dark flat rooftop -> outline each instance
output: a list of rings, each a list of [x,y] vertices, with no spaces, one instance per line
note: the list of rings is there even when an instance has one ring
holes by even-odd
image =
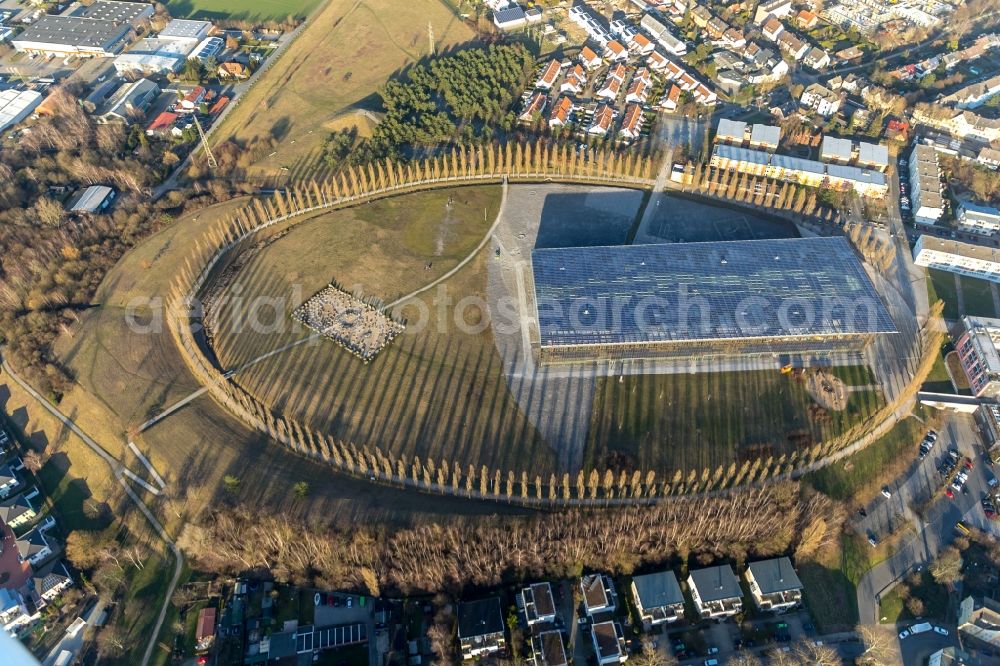
[[[832,237],[569,248],[534,249],[532,259],[541,346],[634,344],[694,340],[835,336],[896,332],[895,326],[847,238]]]

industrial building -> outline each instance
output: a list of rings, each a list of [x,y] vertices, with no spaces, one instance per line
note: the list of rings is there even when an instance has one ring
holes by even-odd
[[[224,50],[225,42],[221,37],[208,37],[197,45],[188,57],[194,59],[204,62],[216,57]]]
[[[940,218],[944,211],[944,198],[941,193],[941,177],[937,154],[932,146],[918,144],[914,148],[910,156],[908,165],[911,189],[912,207],[915,223],[933,225]]]
[[[128,52],[115,57],[114,66],[119,73],[136,73],[146,76],[155,76],[161,74],[176,73],[182,69],[192,47],[188,42],[167,40],[156,38],[146,38],[138,41]]]
[[[75,194],[70,200],[67,205],[67,210],[73,213],[82,214],[95,214],[105,211],[113,202],[116,196],[115,190],[107,186],[94,185],[86,188]]]
[[[884,173],[851,165],[833,164],[728,145],[718,144],[714,146],[710,163],[712,167],[792,182],[812,187],[821,187],[840,190],[854,190],[863,196],[882,197],[888,190],[888,182]]]
[[[672,358],[699,359],[755,356],[765,358],[791,354],[831,358],[836,354],[862,351],[877,334],[896,333],[895,326],[852,246],[843,237],[534,249],[532,259],[538,340],[533,341],[541,362]]]
[[[925,235],[921,235],[914,247],[914,261],[917,265],[987,280],[1000,283],[1000,251],[984,246],[977,245]]]
[[[23,90],[9,89],[0,92],[0,132],[4,131],[10,127],[20,122],[32,114],[41,102],[43,97],[42,93],[32,90]]]
[[[160,95],[160,88],[150,80],[142,78],[132,82],[127,82],[122,84],[99,111],[97,117],[98,122],[104,123],[113,122],[122,122],[129,124],[137,120],[144,120],[146,113],[153,102]]]
[[[147,3],[106,0],[98,0],[90,5],[73,4],[62,15],[45,15],[22,32],[12,43],[16,51],[60,56],[111,57],[122,52],[129,41],[134,37],[136,28],[144,24],[153,15],[153,6]]]
[[[189,51],[210,35],[214,25],[208,21],[181,19],[173,19],[158,33],[157,38],[164,41],[175,41],[189,44]]]

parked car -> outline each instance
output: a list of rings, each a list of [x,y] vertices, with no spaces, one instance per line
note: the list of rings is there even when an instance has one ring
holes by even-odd
[[[891,490],[890,490],[889,486],[885,486],[881,489],[881,493],[886,499],[891,498],[892,494]]]
[[[943,636],[948,636],[950,632],[946,629],[942,627],[935,626],[933,629],[935,633],[937,633]]]

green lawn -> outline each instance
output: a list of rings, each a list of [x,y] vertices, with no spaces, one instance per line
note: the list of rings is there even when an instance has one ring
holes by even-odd
[[[945,355],[943,351],[937,355],[934,364],[923,386],[923,390],[948,393],[952,392],[955,388],[948,373],[945,360]]]
[[[166,0],[165,4],[171,16],[178,18],[188,18],[218,20],[244,20],[253,21],[276,20],[280,21],[290,17],[305,18],[322,0]]]
[[[945,303],[943,314],[944,318],[948,320],[956,320],[959,316],[954,274],[934,269],[928,269],[929,280],[927,282],[930,304],[942,299]]]
[[[819,491],[837,500],[846,500],[852,498],[865,486],[871,484],[872,470],[881,470],[900,458],[913,455],[915,446],[926,427],[915,419],[909,418],[902,421],[886,434],[874,443],[844,460],[832,464],[803,476],[803,481]]]
[[[804,586],[804,598],[806,606],[820,631],[824,633],[842,630],[848,630],[856,624],[859,616],[857,606],[856,588],[843,572],[842,568],[833,563],[809,560],[796,563],[798,575]]]
[[[871,416],[882,404],[881,395],[873,389],[851,392],[846,410],[830,412],[822,418],[812,416],[809,408],[815,404],[802,383],[791,376],[774,371],[749,371],[694,374],[636,375],[598,379],[596,385],[585,466],[630,465],[655,469],[702,469],[756,456],[780,455],[828,438]],[[867,386],[871,380],[869,371],[861,366],[834,370],[850,386]]]
[[[883,597],[880,605],[881,617],[886,618],[885,623],[891,624],[901,621],[913,620],[918,617],[944,622],[948,622],[949,593],[946,587],[934,581],[933,577],[926,570],[921,573],[908,579],[893,589]],[[904,597],[904,591],[910,597],[919,599],[923,605],[923,611],[917,615],[913,614],[907,606]]]
[[[994,304],[990,285],[988,281],[962,276],[961,280],[965,309],[965,314],[986,317],[996,317],[997,313]]]

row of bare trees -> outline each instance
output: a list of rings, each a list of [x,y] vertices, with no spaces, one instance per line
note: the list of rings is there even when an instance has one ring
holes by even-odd
[[[788,552],[794,545],[799,524],[814,507],[800,496],[798,483],[786,482],[719,497],[689,497],[651,507],[626,507],[601,511],[571,510],[520,517],[497,517],[487,521],[463,517],[401,529],[353,525],[342,529],[302,528],[281,515],[262,513],[259,507],[241,507],[212,514],[198,527],[185,530],[181,545],[200,569],[229,574],[255,570],[271,572],[281,581],[335,588],[365,589],[371,594],[440,592],[459,593],[465,586],[490,587],[512,579],[578,576],[584,568],[628,575],[638,567],[673,559],[703,563],[722,557],[742,563],[749,558]]]
[[[895,244],[879,240],[871,225],[862,226],[846,220],[831,208],[820,205],[816,188],[715,167],[688,164],[686,171],[691,177],[691,188],[700,194],[765,208],[773,211],[797,213],[804,217],[796,221],[817,223],[847,235],[865,259],[881,271],[886,272],[895,260]]]
[[[938,337],[923,346],[929,351],[909,388],[867,420],[832,438],[792,452],[703,469],[678,470],[662,478],[656,470],[593,469],[544,477],[534,471],[493,469],[486,466],[463,465],[455,461],[387,454],[377,443],[363,444],[336,440],[272,409],[227,377],[205,357],[191,330],[191,299],[209,289],[222,267],[259,242],[258,232],[273,225],[297,219],[305,213],[457,180],[522,176],[584,180],[617,179],[633,184],[643,184],[648,173],[648,159],[619,158],[613,154],[598,154],[581,167],[574,152],[567,158],[567,148],[538,143],[533,146],[474,147],[453,151],[448,158],[436,157],[412,164],[385,162],[361,168],[350,167],[337,179],[284,190],[267,199],[256,199],[229,219],[204,232],[169,294],[167,319],[188,364],[216,398],[248,424],[301,454],[322,460],[352,474],[437,493],[486,498],[531,505],[574,505],[648,503],[660,498],[756,485],[813,465],[849,445],[872,434],[874,427],[894,420],[897,409],[916,393],[933,364],[933,352],[941,345]],[[854,227],[849,229],[852,240],[864,246],[872,242],[872,236]]]

